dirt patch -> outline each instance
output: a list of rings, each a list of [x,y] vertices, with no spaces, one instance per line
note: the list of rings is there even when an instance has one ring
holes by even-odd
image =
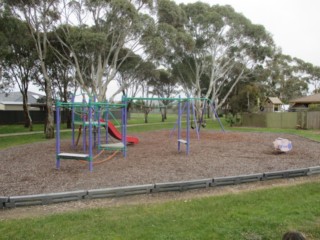
[[[181,152],[177,152],[177,138],[174,134],[170,139],[170,131],[143,132],[136,135],[140,140],[139,144],[129,146],[126,159],[120,153],[103,163],[94,165],[93,173],[88,170],[88,163],[62,159],[60,171],[55,168],[55,140],[5,149],[0,151],[0,162],[1,166],[0,173],[0,196],[12,196],[93,189],[112,187],[136,185],[210,178],[241,175],[303,168],[320,165],[320,143],[293,135],[269,133],[250,133],[202,131],[198,140],[194,131],[191,135],[190,155],[186,156],[185,145],[181,145]],[[152,194],[125,198],[75,202],[56,205],[41,206],[12,210],[3,210],[1,215],[8,213],[12,214],[16,211],[20,212],[22,217],[24,211],[30,214],[34,210],[27,209],[41,209],[40,212],[59,212],[65,209],[80,209],[89,207],[112,206],[123,203],[127,204],[157,200],[185,198],[215,194],[220,191],[237,191],[245,187],[241,185],[224,188],[213,188],[180,193]],[[272,142],[278,137],[287,138],[293,142],[293,150],[284,154],[278,154],[274,151]],[[70,140],[64,140],[62,144],[62,151],[73,152],[82,152],[82,145],[73,150]],[[245,184],[251,189],[266,185],[260,182],[253,184]],[[96,161],[102,161],[112,154],[108,152],[101,155]],[[267,186],[273,185],[274,181],[268,181]],[[297,182],[297,180],[284,180],[288,182]]]
[[[0,179],[1,183],[0,190],[0,196],[11,196],[35,194],[114,187],[199,179],[250,174],[301,168],[320,165],[320,143],[297,136],[284,134],[223,132],[202,131],[199,141],[194,131],[191,135],[190,154],[186,156],[185,145],[181,145],[181,152],[177,152],[177,140],[176,136],[169,137],[170,131],[142,132],[136,136],[140,139],[140,144],[129,146],[126,159],[120,153],[106,162],[95,165],[92,173],[88,169],[88,163],[70,160],[62,160],[60,170],[55,169],[55,141],[50,141],[25,145],[18,147],[5,149],[0,151],[1,160]],[[272,142],[278,137],[287,138],[293,142],[293,150],[285,154],[275,154]],[[71,140],[64,140],[62,144],[62,151],[73,152],[82,152],[82,146],[72,150]],[[112,153],[108,152],[101,155],[99,160],[105,159]]]

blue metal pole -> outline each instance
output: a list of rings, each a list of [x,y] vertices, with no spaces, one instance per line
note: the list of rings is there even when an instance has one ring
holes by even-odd
[[[105,142],[107,145],[108,141],[108,120],[109,122],[108,117],[109,109],[109,105],[107,102],[106,107],[105,117],[106,127],[106,138],[105,136],[106,140],[105,138],[106,142]]]
[[[87,121],[89,117],[88,114],[88,109],[87,112],[85,109],[87,108],[83,107],[82,110],[82,117],[83,125],[82,123],[83,137],[82,141],[83,143],[83,152],[86,152],[86,128],[87,130],[86,123],[86,119]],[[83,96],[83,101],[82,101],[84,105],[86,103],[84,93]],[[87,116],[85,115],[87,114]],[[86,111],[86,114],[85,113]]]
[[[72,124],[72,147],[75,148],[75,122],[74,124],[75,119],[74,114],[75,116],[75,111],[74,104],[73,104],[75,100],[75,96],[73,94],[72,99],[72,109],[71,107],[72,111],[71,109],[72,113],[72,120],[71,118]]]
[[[124,106],[122,108],[122,136],[124,147],[123,152],[123,156],[126,157],[127,139],[126,140],[127,136],[126,130],[127,131],[126,125],[127,119],[127,102],[125,96],[123,96],[122,104],[123,102]]]
[[[59,102],[56,102],[56,168],[59,169],[60,169],[60,159],[58,155],[60,154],[60,109]]]
[[[179,118],[178,118],[173,128],[170,133],[169,137],[171,138],[173,133],[174,133],[175,130],[177,125],[179,124]],[[181,115],[185,112],[186,104],[185,104],[182,109],[181,114]],[[179,101],[178,103],[178,110],[179,108]]]
[[[89,117],[88,122],[89,120],[89,170],[92,171],[93,171],[93,163],[92,158],[93,154],[92,151],[93,149],[92,136],[93,138],[92,133],[92,117],[91,119],[92,112],[91,103],[91,99],[89,99],[89,105],[88,103],[89,107],[88,105],[89,108],[88,113]]]
[[[222,123],[221,122],[219,117],[215,110],[214,105],[214,103],[212,103],[211,108],[212,106],[212,110],[216,117],[223,132],[225,132],[225,130]]]
[[[98,144],[97,149],[99,149],[100,143],[101,129],[101,124],[100,120],[101,116],[101,107],[99,104],[98,109]]]
[[[187,102],[187,137],[186,142],[187,140],[186,147],[186,152],[188,156],[189,154],[190,138],[190,99],[188,99]]]
[[[181,101],[180,103],[181,98],[179,94],[178,110],[178,140],[182,139],[181,138]],[[178,152],[180,152],[181,143],[182,142],[178,141]]]

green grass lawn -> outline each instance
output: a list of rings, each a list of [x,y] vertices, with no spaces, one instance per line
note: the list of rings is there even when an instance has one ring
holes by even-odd
[[[306,234],[309,239],[320,239],[320,202],[319,181],[290,187],[280,187],[264,190],[258,190],[250,192],[219,196],[151,204],[145,204],[130,206],[113,207],[89,210],[83,210],[76,212],[19,220],[9,220],[1,221],[0,228],[1,239],[133,239],[216,239],[222,240],[239,239],[249,240],[260,239],[281,239],[282,234],[289,230],[297,230]]]

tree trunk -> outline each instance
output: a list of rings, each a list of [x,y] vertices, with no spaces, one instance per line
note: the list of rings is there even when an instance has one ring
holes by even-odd
[[[23,98],[23,109],[25,118],[25,122],[24,126],[25,128],[29,128],[30,131],[33,131],[33,128],[32,119],[30,115],[28,104],[28,100],[27,91],[23,93],[22,92]]]
[[[144,123],[148,123],[148,113],[150,112],[146,111],[144,113],[144,119],[145,119]]]
[[[45,136],[47,139],[51,139],[54,138],[54,115],[52,103],[52,90],[51,86],[52,84],[48,77],[49,76],[45,76],[45,84],[46,102],[46,113],[45,132]],[[45,70],[44,72],[46,73]]]
[[[162,122],[166,121],[165,120],[165,108],[160,107],[161,119]]]
[[[33,131],[33,129],[32,118],[31,118],[29,109],[28,105],[24,103],[23,105],[24,119],[25,119],[24,126],[25,128],[29,128],[29,131]]]
[[[66,112],[67,116],[67,128],[70,129],[71,129],[71,117],[72,113],[71,110],[68,109]]]

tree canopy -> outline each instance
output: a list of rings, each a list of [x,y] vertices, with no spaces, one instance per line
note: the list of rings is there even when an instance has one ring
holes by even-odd
[[[211,5],[200,2],[179,5],[170,0],[49,0],[42,1],[34,0],[3,0],[0,12],[3,18],[5,12],[12,12],[11,16],[27,26],[30,38],[26,38],[22,33],[15,39],[9,39],[4,28],[0,29],[1,90],[10,85],[10,80],[4,76],[4,69],[8,69],[8,50],[15,44],[27,54],[33,54],[30,63],[41,70],[40,76],[34,77],[46,92],[48,108],[55,93],[66,100],[70,91],[78,86],[90,95],[96,95],[100,101],[113,100],[116,94],[125,94],[143,92],[145,87],[154,94],[160,96],[176,94],[178,88],[187,95],[199,98],[204,97],[211,99],[217,108],[228,105],[241,110],[255,104],[253,99],[269,96],[278,96],[286,103],[292,98],[306,94],[311,84],[315,91],[319,91],[320,68],[295,57],[282,54],[275,44],[269,32],[261,25],[254,24],[242,14],[236,12],[231,6]],[[113,95],[106,95],[112,81],[117,82]],[[48,135],[52,134],[52,127],[48,125]],[[232,103],[232,99],[239,102],[239,107]],[[53,125],[52,114],[48,119]],[[20,54],[17,49],[14,54]],[[16,63],[24,68],[22,63]]]

